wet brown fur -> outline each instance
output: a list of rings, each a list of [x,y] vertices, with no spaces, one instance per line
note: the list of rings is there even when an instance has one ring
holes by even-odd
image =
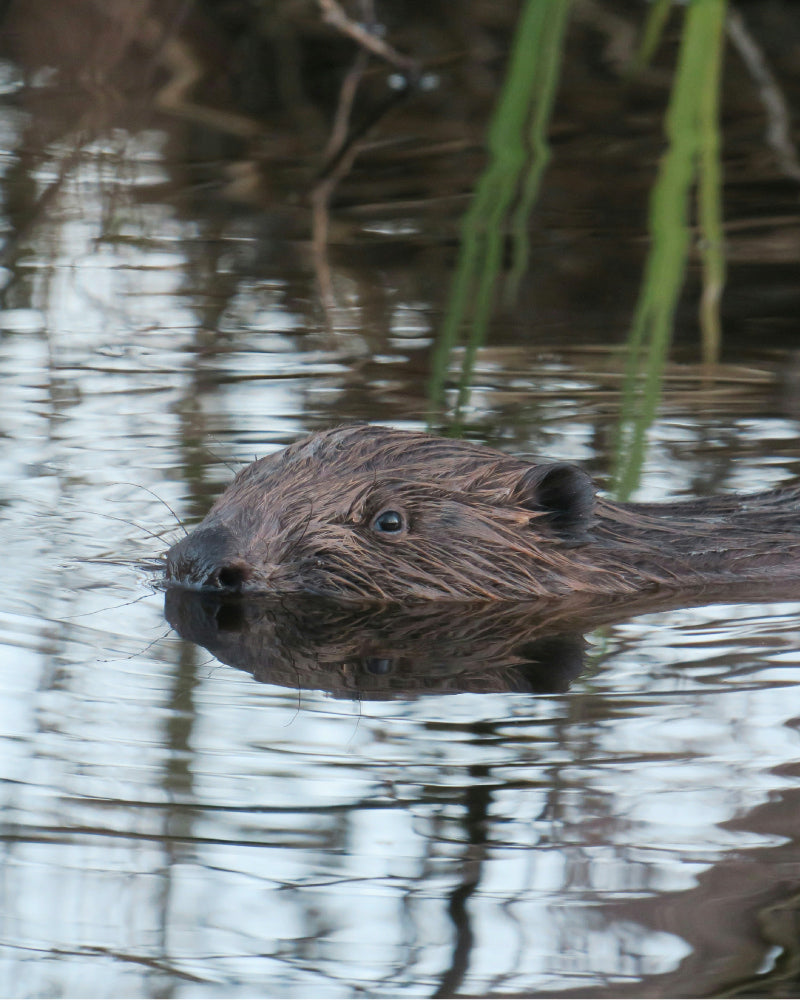
[[[716,583],[800,578],[800,487],[791,487],[743,497],[734,495],[667,504],[620,504],[595,496],[591,482],[581,470],[562,465],[537,465],[475,444],[369,425],[353,425],[316,434],[244,468],[217,501],[201,525],[167,553],[167,581],[195,587],[248,592],[302,593],[361,602],[411,602],[427,600],[515,600],[578,592],[619,595],[660,587],[674,589]],[[388,509],[402,514],[406,530],[391,535],[374,531],[375,516]]]

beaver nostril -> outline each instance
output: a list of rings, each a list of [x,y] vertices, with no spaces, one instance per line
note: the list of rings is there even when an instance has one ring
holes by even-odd
[[[206,581],[206,586],[240,591],[252,574],[252,569],[247,563],[236,561],[221,567],[209,575]]]

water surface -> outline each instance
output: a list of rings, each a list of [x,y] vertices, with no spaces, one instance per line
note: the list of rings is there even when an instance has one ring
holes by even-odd
[[[218,125],[143,104],[134,67],[105,106],[92,87],[49,86],[53,57],[23,16],[2,70],[3,299],[0,314],[0,543],[0,799],[1,803],[0,993],[11,996],[161,996],[708,995],[790,995],[796,984],[800,774],[798,600],[753,589],[750,600],[620,617],[589,632],[582,670],[565,691],[395,691],[393,697],[345,694],[325,684],[258,681],[170,630],[151,564],[182,532],[175,519],[194,524],[240,464],[323,426],[358,418],[423,430],[431,408],[427,387],[463,210],[480,157],[481,130],[501,63],[483,55],[487,76],[457,91],[462,62],[419,102],[409,102],[344,180],[332,213],[327,256],[333,299],[322,296],[308,204],[313,128],[273,114],[274,144],[245,149]],[[624,367],[620,351],[641,271],[647,186],[659,147],[659,77],[633,99],[594,57],[572,62],[554,124],[554,159],[534,221],[529,271],[517,307],[496,317],[477,359],[461,432],[497,447],[577,461],[608,482]],[[691,290],[681,312],[638,496],[654,500],[778,485],[798,475],[796,190],[763,151],[763,110],[740,72],[729,83],[743,103],[729,138],[731,277],[723,358],[712,370],[700,367]],[[574,54],[596,30],[578,18],[568,39]],[[508,40],[498,17],[473,44]],[[447,396],[452,403],[463,355],[453,352]],[[768,49],[777,30],[754,20]]]

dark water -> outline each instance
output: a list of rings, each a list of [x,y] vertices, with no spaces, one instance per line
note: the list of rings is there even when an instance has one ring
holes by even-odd
[[[800,601],[754,588],[746,602],[618,615],[591,630],[569,690],[546,693],[472,682],[439,690],[397,682],[389,698],[376,682],[249,675],[171,631],[148,564],[181,533],[165,504],[194,523],[240,464],[320,427],[355,418],[424,429],[430,409],[431,352],[442,322],[460,231],[517,9],[479,4],[464,24],[443,5],[395,30],[397,45],[441,57],[432,86],[382,121],[332,197],[325,253],[315,246],[309,201],[350,43],[278,13],[268,43],[320,66],[300,89],[248,91],[245,71],[226,89],[207,80],[233,45],[246,70],[249,50],[211,3],[131,13],[128,4],[9,4],[0,70],[0,194],[4,240],[0,321],[0,851],[0,993],[11,996],[206,996],[797,995],[800,874]],[[634,4],[576,6],[567,38],[566,70],[552,126],[553,156],[533,218],[529,268],[515,306],[496,314],[477,357],[461,431],[496,446],[575,460],[608,481],[625,364],[620,352],[641,278],[647,193],[657,161],[673,34],[645,86],[626,90],[607,47],[640,19]],[[766,140],[763,97],[733,51],[726,76],[726,215],[730,267],[721,362],[703,369],[696,344],[696,267],[692,265],[638,496],[653,500],[789,482],[800,471],[797,337],[800,306],[797,181]],[[791,5],[741,5],[791,107],[799,93]],[[208,73],[175,104],[162,100],[188,52]],[[448,405],[452,405],[463,352],[449,358]]]

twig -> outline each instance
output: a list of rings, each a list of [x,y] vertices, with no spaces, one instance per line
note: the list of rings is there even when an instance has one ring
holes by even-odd
[[[337,158],[345,145],[347,138],[350,116],[356,93],[368,61],[368,53],[361,49],[358,53],[354,64],[345,77],[341,86],[339,99],[330,136],[323,155],[323,162],[330,164]]]
[[[761,50],[746,26],[744,20],[738,10],[730,9],[727,21],[728,33],[758,88],[767,118],[766,141],[773,150],[780,168],[785,175],[800,182],[800,160],[791,139],[790,126],[790,115],[784,95]]]
[[[347,35],[365,49],[388,62],[410,76],[415,78],[418,74],[419,68],[417,61],[400,53],[393,47],[349,18],[336,0],[318,0],[325,21],[338,30]]]

